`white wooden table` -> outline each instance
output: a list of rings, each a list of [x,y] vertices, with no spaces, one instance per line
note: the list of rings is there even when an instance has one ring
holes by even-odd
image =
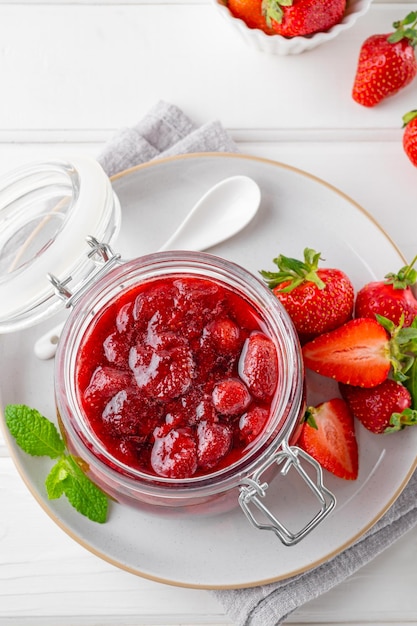
[[[392,22],[416,7],[414,2],[375,2],[368,14],[340,38],[307,54],[291,57],[269,57],[248,48],[232,33],[206,0],[129,0],[125,1],[53,0],[0,1],[0,172],[29,161],[78,151],[95,156],[118,128],[136,123],[159,98],[178,104],[198,124],[218,118],[232,135],[242,151],[297,166],[332,183],[368,210],[391,236],[409,260],[417,250],[416,170],[407,160],[401,146],[401,116],[417,106],[417,82],[395,98],[370,111],[353,103],[350,94],[360,43],[370,34],[389,31]],[[0,626],[109,626],[231,624],[218,602],[206,591],[164,585],[126,573],[94,556],[68,537],[35,502],[15,470],[4,442],[0,439]],[[298,610],[288,621],[293,624],[361,624],[386,625],[417,624],[417,597],[415,593],[417,528],[340,586]]]

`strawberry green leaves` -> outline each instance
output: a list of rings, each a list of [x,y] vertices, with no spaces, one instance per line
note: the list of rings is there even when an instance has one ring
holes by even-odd
[[[409,265],[403,267],[396,273],[388,273],[385,277],[385,284],[392,284],[394,289],[398,289],[403,290],[409,286],[413,286],[417,281],[417,270],[413,268],[417,261],[417,254]]]
[[[281,292],[287,293],[293,290],[305,282],[313,282],[320,290],[325,288],[325,284],[317,272],[321,257],[321,253],[307,247],[304,251],[304,261],[297,259],[288,257],[281,254],[272,261],[278,266],[278,272],[272,272],[261,270],[260,273],[269,287],[272,289],[285,282],[286,286],[281,288]]]
[[[31,456],[46,456],[56,461],[49,473],[45,482],[48,499],[58,499],[64,494],[72,506],[80,513],[95,522],[103,523],[107,520],[108,498],[83,472],[75,457],[67,452],[64,442],[54,424],[36,410],[24,405],[7,405],[5,411],[5,416],[7,427],[21,449]]]
[[[408,372],[408,377],[405,382],[405,386],[406,386],[411,396],[412,400],[412,406],[417,409],[417,359],[415,359]],[[417,330],[417,315],[416,317],[410,327]]]
[[[417,22],[417,12],[413,11],[408,14],[403,20],[400,20],[393,23],[393,26],[396,30],[388,38],[389,43],[395,43],[405,38],[409,40],[409,44],[413,47],[415,47],[417,43],[417,32],[416,28]]]
[[[378,323],[387,331],[390,336],[390,353],[392,372],[392,377],[399,382],[404,382],[407,380],[409,371],[412,367],[416,359],[417,353],[417,336],[416,317],[410,327],[403,327],[404,316],[402,316],[398,325],[395,324],[390,320],[383,316],[377,314],[375,317]]]
[[[281,23],[284,15],[283,11],[281,7],[287,7],[292,6],[294,0],[262,0],[262,10],[267,22],[268,26],[271,26],[271,19],[278,23]]]

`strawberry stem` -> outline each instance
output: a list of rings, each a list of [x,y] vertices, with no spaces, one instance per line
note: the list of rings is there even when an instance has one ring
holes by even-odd
[[[413,267],[417,260],[417,254],[410,264],[400,269],[398,273],[390,273],[385,276],[386,279],[385,284],[391,284],[395,290],[405,289],[409,286],[414,285],[417,281],[417,271]]]
[[[410,122],[414,119],[417,118],[417,110],[412,110],[404,115],[402,118],[403,124],[403,128],[405,128],[409,122]]]
[[[390,425],[384,431],[384,433],[389,433],[398,431],[403,429],[408,426],[412,426],[417,424],[417,411],[410,408],[408,408],[400,413],[395,412],[391,416],[390,421]]]
[[[394,22],[393,27],[397,30],[388,37],[388,41],[391,43],[396,43],[400,41],[405,38],[408,39],[408,43],[414,48],[417,44],[417,32],[416,28],[417,22],[417,11],[413,11],[406,16],[403,20]]]
[[[411,396],[412,400],[412,407],[417,410],[417,360],[415,360],[411,368],[409,369],[407,381],[405,382],[405,386],[406,386]],[[417,328],[417,316],[411,325]]]
[[[305,412],[303,419],[303,421],[316,430],[318,430],[318,426],[316,421],[315,416],[316,411],[314,407],[308,407]]]
[[[392,370],[392,376],[395,381],[403,383],[408,380],[407,372],[412,368],[417,356],[417,316],[410,327],[403,327],[404,315],[402,315],[399,326],[397,326],[389,319],[377,314],[376,319],[390,335],[389,347]]]
[[[272,261],[277,265],[279,272],[272,272],[261,270],[260,273],[269,287],[272,289],[283,283],[288,283],[285,287],[281,289],[281,292],[286,293],[290,292],[304,282],[312,282],[321,290],[326,286],[317,273],[319,262],[321,258],[321,254],[312,249],[306,248],[304,251],[304,261],[280,255]]]
[[[281,7],[287,7],[292,6],[294,0],[262,0],[262,12],[266,20],[268,27],[271,27],[273,21],[281,23],[284,15],[283,11]]]

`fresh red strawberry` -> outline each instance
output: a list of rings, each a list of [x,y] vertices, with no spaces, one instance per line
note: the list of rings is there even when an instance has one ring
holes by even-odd
[[[381,315],[389,319],[396,325],[402,324],[405,327],[411,326],[414,319],[417,315],[417,301],[411,288],[417,281],[417,272],[413,267],[417,260],[417,255],[410,264],[400,269],[397,274],[392,273],[385,275],[385,281],[377,281],[368,283],[358,291],[355,304],[355,317],[368,317],[373,318],[376,314]]]
[[[410,393],[405,386],[391,379],[388,379],[379,385],[371,389],[339,384],[341,394],[355,417],[370,431],[377,434],[397,431],[409,426],[417,424],[417,411],[411,408],[412,402]]]
[[[313,457],[322,467],[339,477],[349,480],[355,480],[358,475],[358,447],[355,433],[353,417],[346,403],[341,398],[334,398],[315,407],[308,407],[304,423],[298,443],[300,447]]]
[[[350,321],[333,331],[324,334],[305,344],[302,350],[306,367],[324,376],[332,378],[339,382],[362,387],[375,387],[387,379],[391,371],[398,380],[404,380],[406,371],[412,366],[417,352],[417,329],[396,327],[391,321],[378,315],[377,319],[365,318],[358,318]]]
[[[287,37],[302,36],[325,31],[341,21],[345,12],[346,6],[346,0],[263,0],[262,5],[267,24],[273,29],[275,33]]]
[[[260,271],[265,281],[284,306],[291,318],[302,343],[311,339],[323,333],[333,330],[347,321],[352,317],[354,301],[354,289],[352,283],[345,273],[338,269],[328,268],[318,268],[321,254],[307,247],[304,251],[304,261],[286,257],[281,255],[274,259],[274,263],[278,266],[279,272]]]
[[[395,31],[387,34],[376,34],[365,40],[360,50],[357,68],[353,86],[352,97],[358,103],[367,107],[373,107],[387,97],[394,95],[411,83],[417,74],[417,63],[414,51],[417,40],[417,31],[415,27],[417,23],[417,12],[411,12],[406,18],[393,24]]]
[[[269,34],[273,34],[273,31],[267,24],[265,15],[263,9],[263,0],[227,0],[227,6],[234,17],[242,19],[246,23],[249,28],[259,29]]]
[[[403,122],[405,130],[403,136],[403,147],[412,164],[417,167],[417,110],[413,110],[403,116]]]

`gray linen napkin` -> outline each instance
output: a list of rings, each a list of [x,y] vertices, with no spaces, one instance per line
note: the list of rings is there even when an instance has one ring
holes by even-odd
[[[119,131],[105,146],[103,151],[97,159],[109,176],[139,164],[155,159],[181,154],[199,152],[237,152],[237,147],[231,138],[218,121],[210,122],[198,128],[177,106],[160,100],[137,125]]]
[[[358,542],[326,563],[300,575],[271,584],[245,589],[215,590],[211,592],[221,603],[230,619],[238,626],[276,626],[284,621],[294,610],[332,588],[357,571],[417,524],[417,471],[400,496],[387,512]],[[107,174],[111,175],[141,163],[162,157],[194,152],[237,151],[237,147],[219,122],[214,122],[198,127],[177,107],[165,102],[158,102],[136,126],[122,130],[107,144],[98,159]]]
[[[274,583],[247,589],[221,590],[212,592],[220,601],[229,617],[238,626],[276,626],[284,622],[289,615],[298,608],[336,586],[369,562],[417,524],[417,472],[415,472],[400,496],[387,512],[362,538],[349,548],[326,563],[303,574]]]

